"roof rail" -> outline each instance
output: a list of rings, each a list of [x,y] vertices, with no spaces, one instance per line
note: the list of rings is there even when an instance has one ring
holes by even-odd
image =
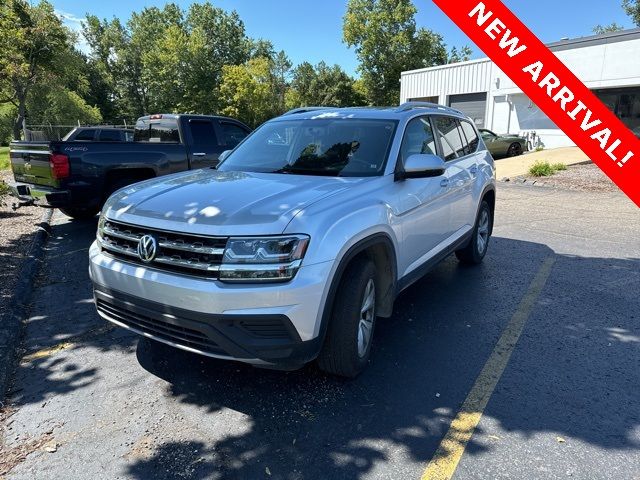
[[[410,101],[402,104],[396,108],[396,112],[403,112],[418,108],[432,108],[455,113],[464,115],[463,112],[453,108],[429,102],[417,101]]]
[[[292,109],[284,113],[283,115],[289,115],[319,110],[333,109],[338,107],[314,106],[309,106],[305,107],[301,107]]]

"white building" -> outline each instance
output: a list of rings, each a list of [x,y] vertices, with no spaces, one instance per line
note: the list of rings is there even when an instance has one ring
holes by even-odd
[[[505,133],[525,134],[532,131],[536,132],[545,148],[575,145],[572,141],[543,113],[522,92],[492,61],[487,58],[465,62],[404,72],[401,76],[401,101],[420,100],[451,106],[468,114],[480,128],[486,128],[500,134]],[[613,111],[630,128],[640,132],[640,28],[624,31],[557,42],[547,45],[565,65]]]

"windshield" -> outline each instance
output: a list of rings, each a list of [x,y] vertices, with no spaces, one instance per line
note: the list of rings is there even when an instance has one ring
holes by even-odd
[[[397,123],[392,120],[377,120],[345,118],[323,118],[267,122],[249,137],[217,168],[222,171],[236,171],[360,177],[382,175]]]

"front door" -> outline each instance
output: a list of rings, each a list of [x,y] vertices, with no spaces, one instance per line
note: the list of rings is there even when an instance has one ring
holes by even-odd
[[[446,176],[429,178],[409,179],[404,180],[399,190],[401,199],[399,217],[403,238],[403,247],[399,260],[399,273],[403,276],[409,273],[421,265],[450,234],[450,208],[447,198],[449,190]],[[409,122],[406,128],[402,143],[399,162],[403,162],[413,154],[437,154],[436,142],[430,117],[425,116],[415,118]]]

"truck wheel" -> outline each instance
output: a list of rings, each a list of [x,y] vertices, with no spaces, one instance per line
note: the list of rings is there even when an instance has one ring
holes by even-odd
[[[358,375],[368,363],[376,317],[376,299],[375,266],[369,259],[359,259],[348,268],[340,282],[337,294],[333,305],[331,317],[323,347],[318,358],[319,367],[324,371],[331,374],[352,378]]]
[[[99,209],[98,207],[68,207],[66,208],[59,208],[60,211],[67,216],[72,218],[76,220],[84,220],[92,218],[98,213]]]
[[[474,265],[481,263],[487,251],[490,239],[491,226],[492,222],[492,213],[487,201],[483,200],[479,211],[469,244],[465,247],[456,251],[455,254],[461,263]]]

